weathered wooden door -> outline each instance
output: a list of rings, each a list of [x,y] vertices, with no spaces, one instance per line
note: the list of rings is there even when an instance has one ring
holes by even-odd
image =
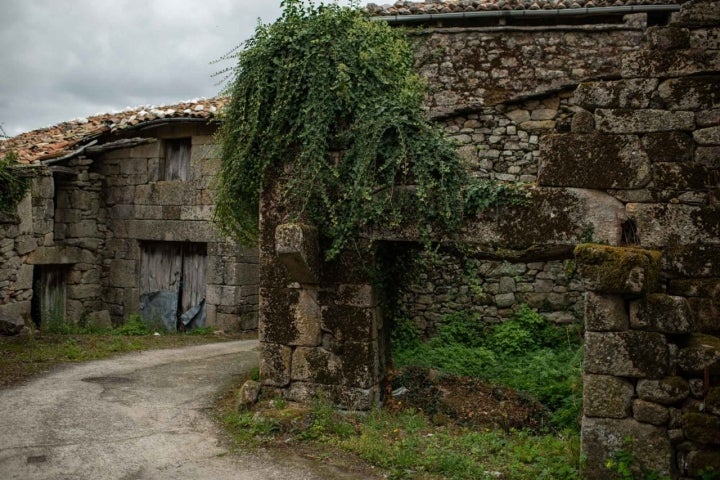
[[[40,265],[35,267],[34,275],[32,316],[37,326],[41,328],[50,328],[57,327],[66,323],[66,285],[67,267],[62,265]]]
[[[155,327],[162,326],[166,331],[204,326],[205,313],[204,304],[206,288],[206,244],[170,242],[149,242],[142,244],[140,291],[141,310],[144,321]]]

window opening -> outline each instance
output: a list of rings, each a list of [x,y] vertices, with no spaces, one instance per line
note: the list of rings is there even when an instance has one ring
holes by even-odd
[[[191,138],[166,139],[164,142],[164,155],[161,163],[160,174],[160,180],[186,180],[189,178],[191,149]]]

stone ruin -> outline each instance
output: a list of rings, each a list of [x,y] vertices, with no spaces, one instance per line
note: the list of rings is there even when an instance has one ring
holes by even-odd
[[[458,141],[461,154],[478,175],[504,180],[534,182],[530,207],[505,207],[468,224],[465,240],[479,251],[483,298],[477,298],[459,278],[457,260],[448,255],[446,267],[434,272],[412,270],[399,288],[403,312],[429,333],[445,313],[470,308],[489,321],[505,318],[522,301],[538,307],[559,323],[585,319],[584,407],[581,431],[584,479],[613,478],[604,463],[617,450],[629,447],[638,467],[676,478],[700,478],[704,468],[720,468],[720,209],[718,205],[720,159],[720,8],[716,2],[695,1],[684,5],[667,24],[629,31],[604,30],[599,44],[596,31],[547,31],[529,40],[512,29],[501,33],[466,28],[425,31],[417,59],[420,71],[431,80],[430,114]],[[264,191],[261,207],[260,304],[261,377],[263,388],[299,402],[322,396],[347,409],[366,409],[382,400],[382,377],[389,360],[389,326],[379,306],[380,295],[365,267],[379,260],[372,255],[347,250],[334,262],[324,262],[313,225],[289,222],[274,200],[278,184]],[[376,244],[411,247],[416,238],[409,231],[376,232]],[[552,54],[535,63],[533,53],[540,44],[562,51],[564,63],[555,65]],[[576,89],[565,84],[575,75],[583,77]],[[584,55],[594,47],[607,48],[590,59]],[[568,53],[573,40],[586,49]],[[493,60],[494,48],[505,54]]]
[[[450,313],[470,311],[486,322],[504,321],[524,302],[557,323],[585,321],[584,408],[581,432],[585,479],[612,478],[603,462],[633,437],[632,453],[638,465],[678,479],[701,478],[703,468],[720,468],[720,216],[718,205],[720,158],[720,4],[708,0],[647,5],[643,2],[559,17],[560,1],[542,17],[506,15],[456,16],[483,9],[478,1],[418,5],[408,1],[374,12],[390,22],[418,21],[424,28],[410,32],[417,44],[416,67],[429,83],[428,114],[458,145],[459,152],[475,176],[532,184],[530,206],[509,206],[487,213],[468,224],[463,239],[472,247],[478,268],[465,272],[460,258],[446,251],[440,268],[426,269],[412,229],[375,232],[373,245],[389,253],[404,252],[396,289],[399,311],[429,337]],[[218,161],[210,149],[213,124],[165,125],[139,141],[134,130],[112,137],[141,142],[131,147],[101,146],[47,167],[34,181],[33,193],[20,204],[17,221],[2,220],[0,244],[0,320],[27,318],[33,296],[33,278],[36,265],[68,265],[67,306],[82,315],[118,322],[138,308],[143,245],[160,241],[205,243],[208,258],[205,294],[209,325],[253,327],[258,311],[262,388],[291,400],[305,401],[322,396],[344,409],[368,409],[382,401],[382,379],[390,362],[389,337],[392,322],[380,308],[381,296],[368,271],[381,260],[366,249],[344,251],[334,262],[324,262],[317,231],[311,224],[290,223],[274,201],[283,178],[266,188],[261,199],[260,252],[244,251],[211,230],[212,194],[209,188]],[[194,159],[187,183],[168,183],[158,177],[162,142],[189,130]],[[435,12],[457,14],[437,19]]]

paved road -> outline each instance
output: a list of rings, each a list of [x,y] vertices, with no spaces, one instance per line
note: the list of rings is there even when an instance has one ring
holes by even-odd
[[[217,479],[240,480],[280,479],[285,480],[315,480],[358,477],[298,458],[279,458],[278,454],[262,453],[244,456],[230,455],[219,440],[219,433],[207,414],[216,393],[257,363],[257,341],[238,341],[170,350],[141,352],[112,359],[62,367],[23,386],[0,391],[0,480],[64,480]]]

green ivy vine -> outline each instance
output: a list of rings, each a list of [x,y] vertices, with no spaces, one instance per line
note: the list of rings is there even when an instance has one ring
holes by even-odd
[[[30,183],[29,179],[18,175],[17,166],[17,156],[13,151],[0,158],[0,213],[10,214],[14,213],[17,205],[29,189]]]
[[[334,258],[361,230],[414,224],[423,237],[434,231],[450,235],[460,229],[465,215],[496,204],[513,195],[512,187],[486,182],[471,181],[453,146],[440,130],[426,120],[421,105],[426,92],[424,83],[413,70],[413,51],[401,30],[390,28],[386,23],[373,21],[358,9],[332,5],[306,5],[300,0],[284,0],[282,16],[274,24],[258,26],[243,48],[232,55],[237,61],[226,90],[231,100],[222,115],[223,122],[218,135],[222,160],[219,178],[216,217],[221,228],[246,246],[257,242],[260,189],[283,175],[282,205],[293,220],[306,217],[315,223],[330,245],[325,257]]]

